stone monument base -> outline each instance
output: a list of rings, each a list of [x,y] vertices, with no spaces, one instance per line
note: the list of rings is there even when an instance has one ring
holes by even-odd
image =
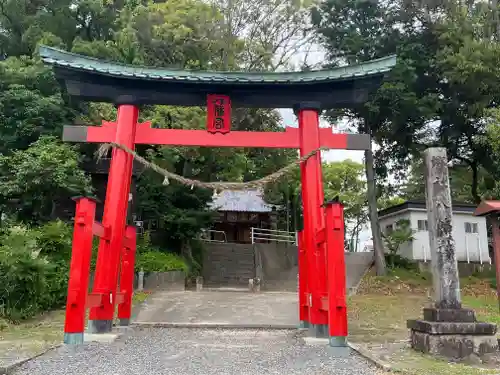
[[[499,347],[498,341],[496,337],[497,327],[495,324],[477,322],[475,316],[474,311],[469,309],[452,309],[424,308],[424,320],[408,320],[407,325],[411,332],[411,345],[413,349],[421,352],[445,357],[451,360],[457,360],[464,359],[472,355],[476,355],[480,357],[486,354],[497,352]]]

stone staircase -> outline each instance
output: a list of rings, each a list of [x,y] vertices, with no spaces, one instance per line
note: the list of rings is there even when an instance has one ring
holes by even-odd
[[[211,288],[224,287],[248,287],[249,279],[255,278],[255,267],[254,250],[252,244],[218,243],[206,243],[205,247],[203,269],[204,286]]]

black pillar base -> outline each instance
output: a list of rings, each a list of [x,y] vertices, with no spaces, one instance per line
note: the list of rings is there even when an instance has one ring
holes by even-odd
[[[113,321],[111,320],[89,320],[88,323],[88,328],[90,333],[109,333],[112,331],[113,325]]]
[[[119,326],[124,327],[126,327],[130,325],[130,319],[120,319],[119,322]]]
[[[312,337],[319,338],[329,338],[328,325],[320,324],[310,324],[308,328],[308,335]]]

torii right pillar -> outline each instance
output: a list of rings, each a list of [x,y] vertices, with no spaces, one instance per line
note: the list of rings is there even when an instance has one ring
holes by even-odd
[[[299,280],[305,276],[306,280],[307,296],[300,290],[299,304],[305,299],[308,306],[308,321],[301,321],[301,326],[310,330],[312,336],[324,338],[328,337],[328,312],[322,309],[322,299],[327,296],[327,283],[325,246],[317,241],[316,232],[325,227],[323,182],[321,164],[321,153],[317,153],[301,164],[301,180],[304,226],[303,237],[307,269],[299,269]],[[306,102],[295,105],[294,110],[298,118],[300,137],[300,152],[301,158],[321,146],[319,121],[320,104],[315,102]]]
[[[496,271],[496,279],[497,297],[499,309],[500,312],[500,200],[488,200],[482,202],[477,208],[474,213],[475,216],[487,216],[491,225],[492,229],[493,244],[494,250],[494,259],[493,259]]]

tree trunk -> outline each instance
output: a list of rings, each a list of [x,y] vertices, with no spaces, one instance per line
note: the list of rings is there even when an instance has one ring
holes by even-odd
[[[492,14],[493,24],[493,28],[492,32],[494,39],[499,40],[500,40],[500,22],[499,17],[498,0],[491,0],[490,3]]]
[[[472,175],[471,194],[475,203],[478,204],[481,202],[481,198],[478,191],[479,180],[478,173],[479,175],[478,167],[477,163],[473,162],[471,165]]]
[[[365,151],[365,168],[367,183],[367,194],[370,223],[372,235],[375,260],[376,275],[381,276],[386,274],[386,264],[384,254],[384,250],[378,216],[377,208],[376,185],[375,181],[374,164],[373,153],[370,146],[370,149]]]
[[[185,240],[182,242],[181,249],[181,255],[187,262],[190,268],[192,269],[195,262],[193,255],[191,246],[189,242],[190,241]]]

